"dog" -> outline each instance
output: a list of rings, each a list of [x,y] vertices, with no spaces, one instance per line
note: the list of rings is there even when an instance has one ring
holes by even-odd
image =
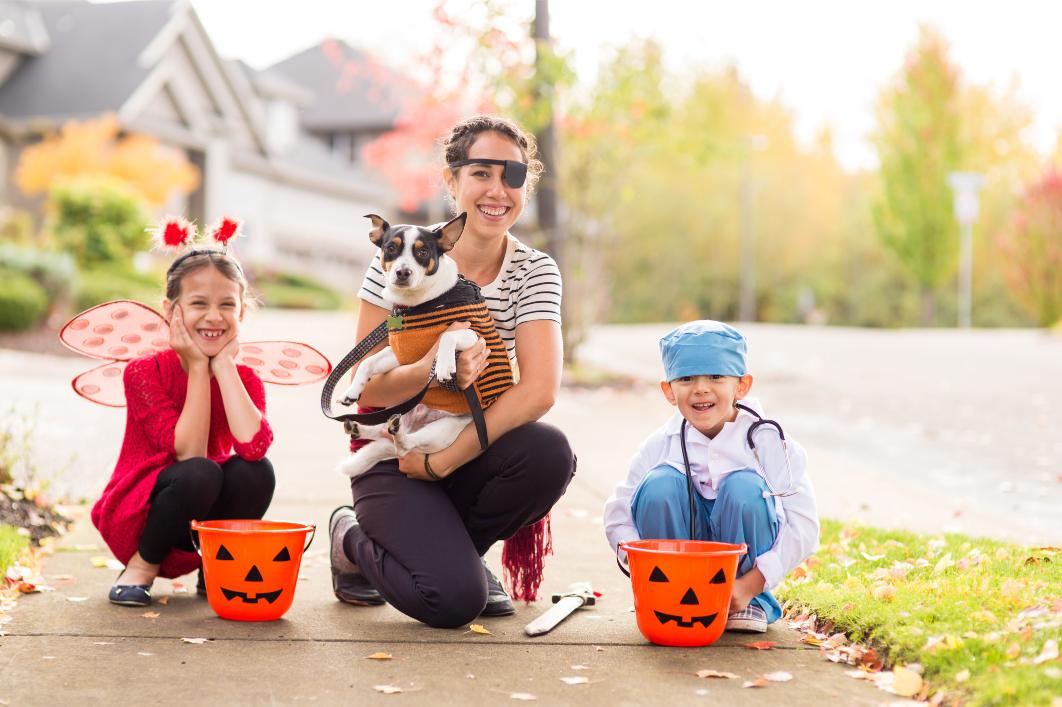
[[[381,262],[385,277],[384,298],[397,305],[389,323],[388,346],[363,361],[339,403],[349,406],[357,402],[369,380],[401,365],[419,360],[438,338],[438,351],[435,363],[435,376],[442,385],[455,380],[457,354],[473,346],[481,335],[490,349],[487,367],[474,384],[477,397],[485,408],[514,382],[506,350],[476,286],[459,276],[456,262],[447,255],[464,231],[467,214],[463,213],[441,226],[430,228],[408,225],[391,225],[376,213],[365,216],[373,222],[369,240],[381,250]],[[386,423],[372,426],[348,423],[346,428],[353,438],[372,440],[342,462],[339,470],[353,478],[381,461],[415,451],[428,455],[448,447],[472,419],[465,396],[453,387],[430,389],[420,404],[404,414],[392,416]],[[472,328],[442,332],[452,321],[470,321]]]

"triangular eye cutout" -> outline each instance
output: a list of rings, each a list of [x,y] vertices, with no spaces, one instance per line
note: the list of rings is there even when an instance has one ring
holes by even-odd
[[[215,560],[234,560],[234,558],[224,545],[220,545]]]
[[[649,580],[651,582],[669,582],[669,580],[665,574],[661,571],[659,567],[655,567],[650,575]]]
[[[288,549],[285,546],[272,560],[276,562],[285,561],[290,561],[291,559]]]
[[[726,584],[726,578],[723,569],[719,569],[710,581],[711,584]]]

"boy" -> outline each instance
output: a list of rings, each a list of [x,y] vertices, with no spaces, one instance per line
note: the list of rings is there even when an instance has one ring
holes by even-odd
[[[749,553],[741,559],[732,595],[727,631],[762,632],[781,615],[781,608],[769,590],[817,548],[819,527],[813,489],[806,472],[805,450],[787,437],[784,447],[778,427],[763,418],[759,402],[747,397],[753,381],[746,368],[747,345],[742,333],[725,323],[705,320],[682,324],[659,341],[666,376],[660,387],[668,401],[679,409],[669,421],[645,440],[631,462],[627,477],[606,503],[604,517],[606,535],[623,566],[627,557],[617,547],[620,542],[642,539],[690,539],[690,514],[693,507],[694,539],[747,544]],[[747,442],[748,431],[753,428],[754,451]]]

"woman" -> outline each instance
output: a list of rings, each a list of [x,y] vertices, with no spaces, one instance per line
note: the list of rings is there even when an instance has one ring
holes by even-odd
[[[455,212],[469,214],[462,236],[449,254],[457,263],[461,275],[479,285],[520,380],[484,411],[490,446],[482,453],[474,425],[467,426],[451,446],[429,456],[437,481],[428,476],[424,455],[413,452],[397,460],[384,461],[351,481],[354,505],[337,508],[330,521],[333,586],[338,599],[351,604],[389,603],[407,615],[435,627],[458,627],[481,615],[504,616],[514,612],[512,601],[481,558],[496,541],[508,538],[504,561],[517,586],[517,598],[531,598],[540,579],[545,529],[541,521],[564,492],[575,470],[575,459],[563,432],[537,420],[553,406],[563,369],[560,320],[561,278],[554,259],[519,242],[508,231],[518,218],[542,169],[533,138],[509,121],[491,116],[475,116],[456,125],[444,142],[446,165],[443,176]],[[428,377],[435,349],[422,359],[372,379],[358,400],[362,405],[391,406],[412,397]],[[360,294],[357,335],[360,340],[387,318],[391,305],[382,298],[383,279],[378,255],[367,273]],[[488,349],[481,339],[458,357],[458,384],[465,388],[487,364]],[[512,167],[477,160],[518,162]]]

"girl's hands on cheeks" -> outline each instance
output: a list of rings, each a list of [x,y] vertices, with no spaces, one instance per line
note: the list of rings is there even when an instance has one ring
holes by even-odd
[[[171,315],[170,323],[170,347],[177,352],[187,368],[198,366],[209,365],[209,359],[192,338],[183,321],[183,313],[179,305],[174,305]]]
[[[216,377],[220,372],[227,371],[231,371],[235,372],[235,357],[239,350],[239,342],[234,334],[232,337],[218,353],[214,357],[210,358],[210,367],[212,372]]]

